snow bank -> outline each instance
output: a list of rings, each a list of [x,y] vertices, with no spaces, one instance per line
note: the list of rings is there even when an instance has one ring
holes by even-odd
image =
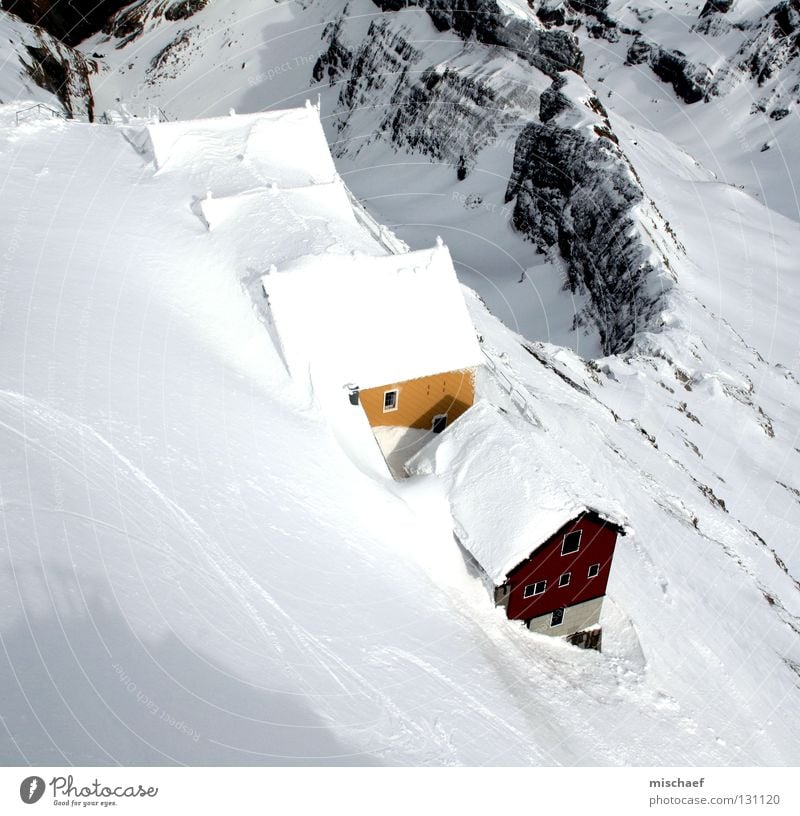
[[[621,526],[626,525],[626,516],[618,505],[603,495],[599,485],[583,476],[582,466],[560,445],[556,433],[536,431],[530,424],[484,401],[480,401],[443,433],[430,443],[407,464],[407,471],[416,474],[435,474],[443,483],[449,499],[458,537],[494,582],[499,585],[508,573],[562,526],[587,509],[593,510],[606,519]]]
[[[316,183],[330,182],[336,175],[317,109],[308,104],[303,108],[215,118],[153,124],[147,127],[154,162],[158,170],[191,170],[196,167],[212,166],[219,173],[249,174],[262,183],[276,183],[283,187],[300,187]]]
[[[378,257],[364,256],[319,256],[302,259],[285,270],[262,278],[287,365],[294,376],[310,370],[314,381],[343,386],[351,382],[364,389],[439,373],[476,367],[482,358],[474,327],[471,323],[447,248],[443,246],[399,256]]]

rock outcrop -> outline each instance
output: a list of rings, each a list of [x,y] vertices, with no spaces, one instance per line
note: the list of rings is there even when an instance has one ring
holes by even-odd
[[[131,0],[55,0],[8,0],[4,5],[5,10],[15,14],[27,23],[40,27],[64,44],[73,46],[102,29],[111,16],[130,3]]]
[[[506,193],[506,202],[514,201],[513,225],[531,240],[541,252],[555,251],[565,260],[570,289],[588,294],[590,299],[589,315],[598,328],[605,354],[620,353],[629,348],[636,333],[648,327],[656,310],[658,298],[651,295],[651,279],[655,271],[637,228],[632,209],[646,198],[609,128],[595,138],[571,127],[550,121],[526,125],[517,140],[512,174]]]
[[[42,28],[26,23],[15,15],[0,10],[3,24],[3,31],[8,40],[2,64],[4,90],[12,96],[0,100],[6,102],[15,99],[43,103],[54,108],[60,105],[65,116],[91,120],[93,116],[93,100],[89,78],[96,69],[96,63],[75,49],[63,43]],[[35,86],[41,89],[44,93],[38,91]]]
[[[418,6],[426,11],[439,31],[452,30],[465,39],[472,37],[483,44],[500,46],[507,49],[552,77],[565,70],[580,72],[583,66],[583,54],[574,35],[570,32],[535,25],[533,21],[509,14],[494,0],[465,0],[455,4],[447,0],[373,0],[383,11],[395,11],[410,6]]]
[[[536,110],[539,97],[527,88],[513,85],[505,89],[476,73],[472,75],[444,64],[428,64],[422,51],[411,44],[402,28],[394,25],[391,15],[372,21],[365,37],[356,42],[349,42],[346,12],[326,26],[323,36],[326,45],[312,72],[314,79],[340,85],[335,121],[337,128],[345,137],[334,150],[340,154],[354,156],[375,138],[382,138],[399,148],[424,155],[452,165],[461,179],[469,172],[479,151],[496,138],[500,129],[519,114],[519,108]],[[370,110],[369,136],[351,144],[346,137],[364,110]]]
[[[691,62],[682,51],[668,50],[637,36],[628,48],[626,63],[632,65],[647,63],[655,74],[663,81],[671,84],[678,97],[688,104],[692,104],[705,98],[713,79],[713,74],[708,66]]]
[[[93,99],[88,75],[94,70],[94,65],[81,54],[49,36],[46,32],[34,29],[36,42],[25,46],[28,56],[27,60],[23,59],[23,64],[31,77],[39,86],[55,95],[60,101],[69,117],[85,118],[92,122],[93,116]]]

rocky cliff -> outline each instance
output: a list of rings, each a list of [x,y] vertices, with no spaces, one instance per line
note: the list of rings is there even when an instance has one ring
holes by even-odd
[[[583,55],[574,35],[564,30],[552,29],[536,24],[533,20],[511,15],[494,0],[469,0],[456,4],[443,0],[373,0],[383,11],[396,11],[416,5],[427,12],[437,29],[441,31],[453,31],[466,40],[471,37],[484,44],[502,46],[552,77],[565,70],[581,71],[583,64]]]
[[[24,21],[43,29],[64,44],[74,46],[101,29],[112,15],[131,2],[128,0],[48,0],[8,0],[3,4],[6,10],[17,15]]]
[[[527,124],[517,140],[512,174],[506,193],[506,201],[513,202],[513,225],[526,234],[541,252],[557,252],[565,261],[570,289],[589,295],[588,314],[598,329],[605,354],[626,352],[638,332],[654,327],[663,290],[664,268],[670,262],[644,240],[636,209],[647,199],[609,124],[599,100],[592,96],[585,105],[602,123],[579,128],[569,125],[571,108],[562,108],[557,116],[541,115],[545,122]],[[650,201],[655,226],[666,237],[670,231]]]
[[[95,61],[60,41],[42,28],[26,23],[14,15],[0,11],[0,21],[4,43],[0,55],[2,70],[0,81],[0,101],[7,102],[17,99],[41,102],[54,106],[60,105],[67,116],[92,120],[93,114],[93,100],[89,79],[95,68]]]

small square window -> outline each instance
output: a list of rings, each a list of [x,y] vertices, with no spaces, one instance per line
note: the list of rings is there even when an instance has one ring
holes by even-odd
[[[571,574],[572,573],[568,572],[561,575],[559,579],[558,586],[561,587],[567,587],[570,583],[571,578]]]
[[[394,389],[384,392],[383,410],[386,412],[397,410],[398,404],[398,389]]]
[[[561,608],[553,611],[551,616],[550,627],[555,627],[560,625],[563,623],[565,615],[565,608]]]
[[[579,550],[581,538],[581,531],[580,530],[569,533],[564,536],[561,551],[562,556],[574,553]]]
[[[525,586],[523,595],[526,598],[541,594],[545,591],[546,587],[546,580],[542,580],[530,585]]]
[[[593,564],[588,568],[587,577],[590,578],[596,577],[599,573],[600,568],[600,564]]]

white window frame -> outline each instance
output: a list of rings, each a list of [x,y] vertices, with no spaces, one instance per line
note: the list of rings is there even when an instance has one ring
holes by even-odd
[[[546,590],[547,584],[547,580],[540,580],[528,585],[524,586],[523,597],[526,598],[532,597],[543,594]],[[534,592],[528,593],[528,589],[532,587]],[[541,585],[541,589],[537,588]]]
[[[587,571],[587,579],[591,579],[595,577],[599,574],[601,565],[598,563],[590,565]],[[593,573],[592,570],[596,570]]]
[[[565,623],[566,617],[566,607],[562,607],[558,610],[554,610],[551,614],[550,624],[550,628],[555,628],[561,626]],[[561,611],[561,622],[554,624],[553,621],[553,617],[557,611]]]
[[[578,552],[580,548],[582,539],[582,530],[574,530],[569,533],[565,534],[562,540],[561,553],[562,556],[568,555],[572,555]],[[578,545],[576,549],[569,552],[564,553],[564,548],[566,545],[566,541],[567,537],[575,534],[576,532],[578,536]]]
[[[571,579],[571,572],[567,572],[562,574],[559,578],[558,583],[558,588],[569,586]]]
[[[398,410],[399,402],[399,389],[395,388],[384,391],[383,400],[383,411],[384,413],[396,411]],[[386,404],[386,399],[388,394],[394,394],[394,405],[388,408]]]

